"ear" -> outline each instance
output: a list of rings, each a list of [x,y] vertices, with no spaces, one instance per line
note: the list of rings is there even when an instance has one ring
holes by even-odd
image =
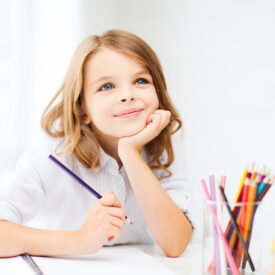
[[[82,123],[87,125],[91,123],[91,118],[90,120],[89,116],[85,113],[83,114],[81,119]]]
[[[85,104],[84,99],[84,93],[83,88],[81,92],[78,101],[79,99],[80,113],[81,123],[85,124],[86,125],[90,124],[91,122],[91,120],[88,114],[87,113]]]

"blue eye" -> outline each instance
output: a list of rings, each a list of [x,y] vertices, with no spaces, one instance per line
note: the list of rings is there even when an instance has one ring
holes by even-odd
[[[105,84],[98,90],[103,91],[111,90],[113,87],[113,85],[109,83],[108,83],[106,84]]]
[[[141,84],[145,84],[149,82],[147,80],[143,78],[140,78],[136,80],[136,84],[140,85]]]

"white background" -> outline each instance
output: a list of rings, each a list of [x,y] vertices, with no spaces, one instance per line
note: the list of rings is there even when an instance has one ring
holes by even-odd
[[[117,28],[133,32],[141,37],[155,50],[161,61],[168,85],[168,90],[184,122],[184,143],[186,160],[185,167],[200,218],[203,195],[199,181],[199,175],[207,175],[210,169],[215,169],[219,175],[225,169],[227,176],[226,191],[231,202],[233,202],[243,170],[249,162],[255,161],[260,167],[265,164],[271,171],[271,175],[275,174],[275,129],[274,125],[275,115],[275,1],[269,0],[230,1],[192,0],[187,1],[149,0],[102,0],[98,1],[46,0],[0,0],[0,153],[0,177],[3,182],[14,170],[16,159],[25,150],[39,137],[41,112],[61,84],[73,52],[82,39],[91,34],[99,34],[108,29]],[[268,241],[275,237],[275,222],[274,205],[275,191],[273,187],[265,199],[261,210],[264,236]]]

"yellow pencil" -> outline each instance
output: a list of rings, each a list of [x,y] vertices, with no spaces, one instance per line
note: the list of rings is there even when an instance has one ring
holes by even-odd
[[[239,202],[240,200],[239,201],[240,194],[242,190],[245,179],[247,177],[248,171],[248,164],[246,168],[243,172],[242,179],[241,177],[240,185],[239,185],[235,201],[235,203]],[[252,164],[251,170],[253,170],[254,164]]]

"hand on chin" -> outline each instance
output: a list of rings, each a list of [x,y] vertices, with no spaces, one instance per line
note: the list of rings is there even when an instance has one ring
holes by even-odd
[[[158,109],[148,116],[145,127],[144,127],[138,131],[128,136],[124,136],[120,138],[119,137],[118,146],[118,152],[125,149],[128,150],[134,150],[140,152],[143,146],[152,140],[157,136],[158,136],[163,129],[169,124],[171,115],[170,111],[162,110]]]

